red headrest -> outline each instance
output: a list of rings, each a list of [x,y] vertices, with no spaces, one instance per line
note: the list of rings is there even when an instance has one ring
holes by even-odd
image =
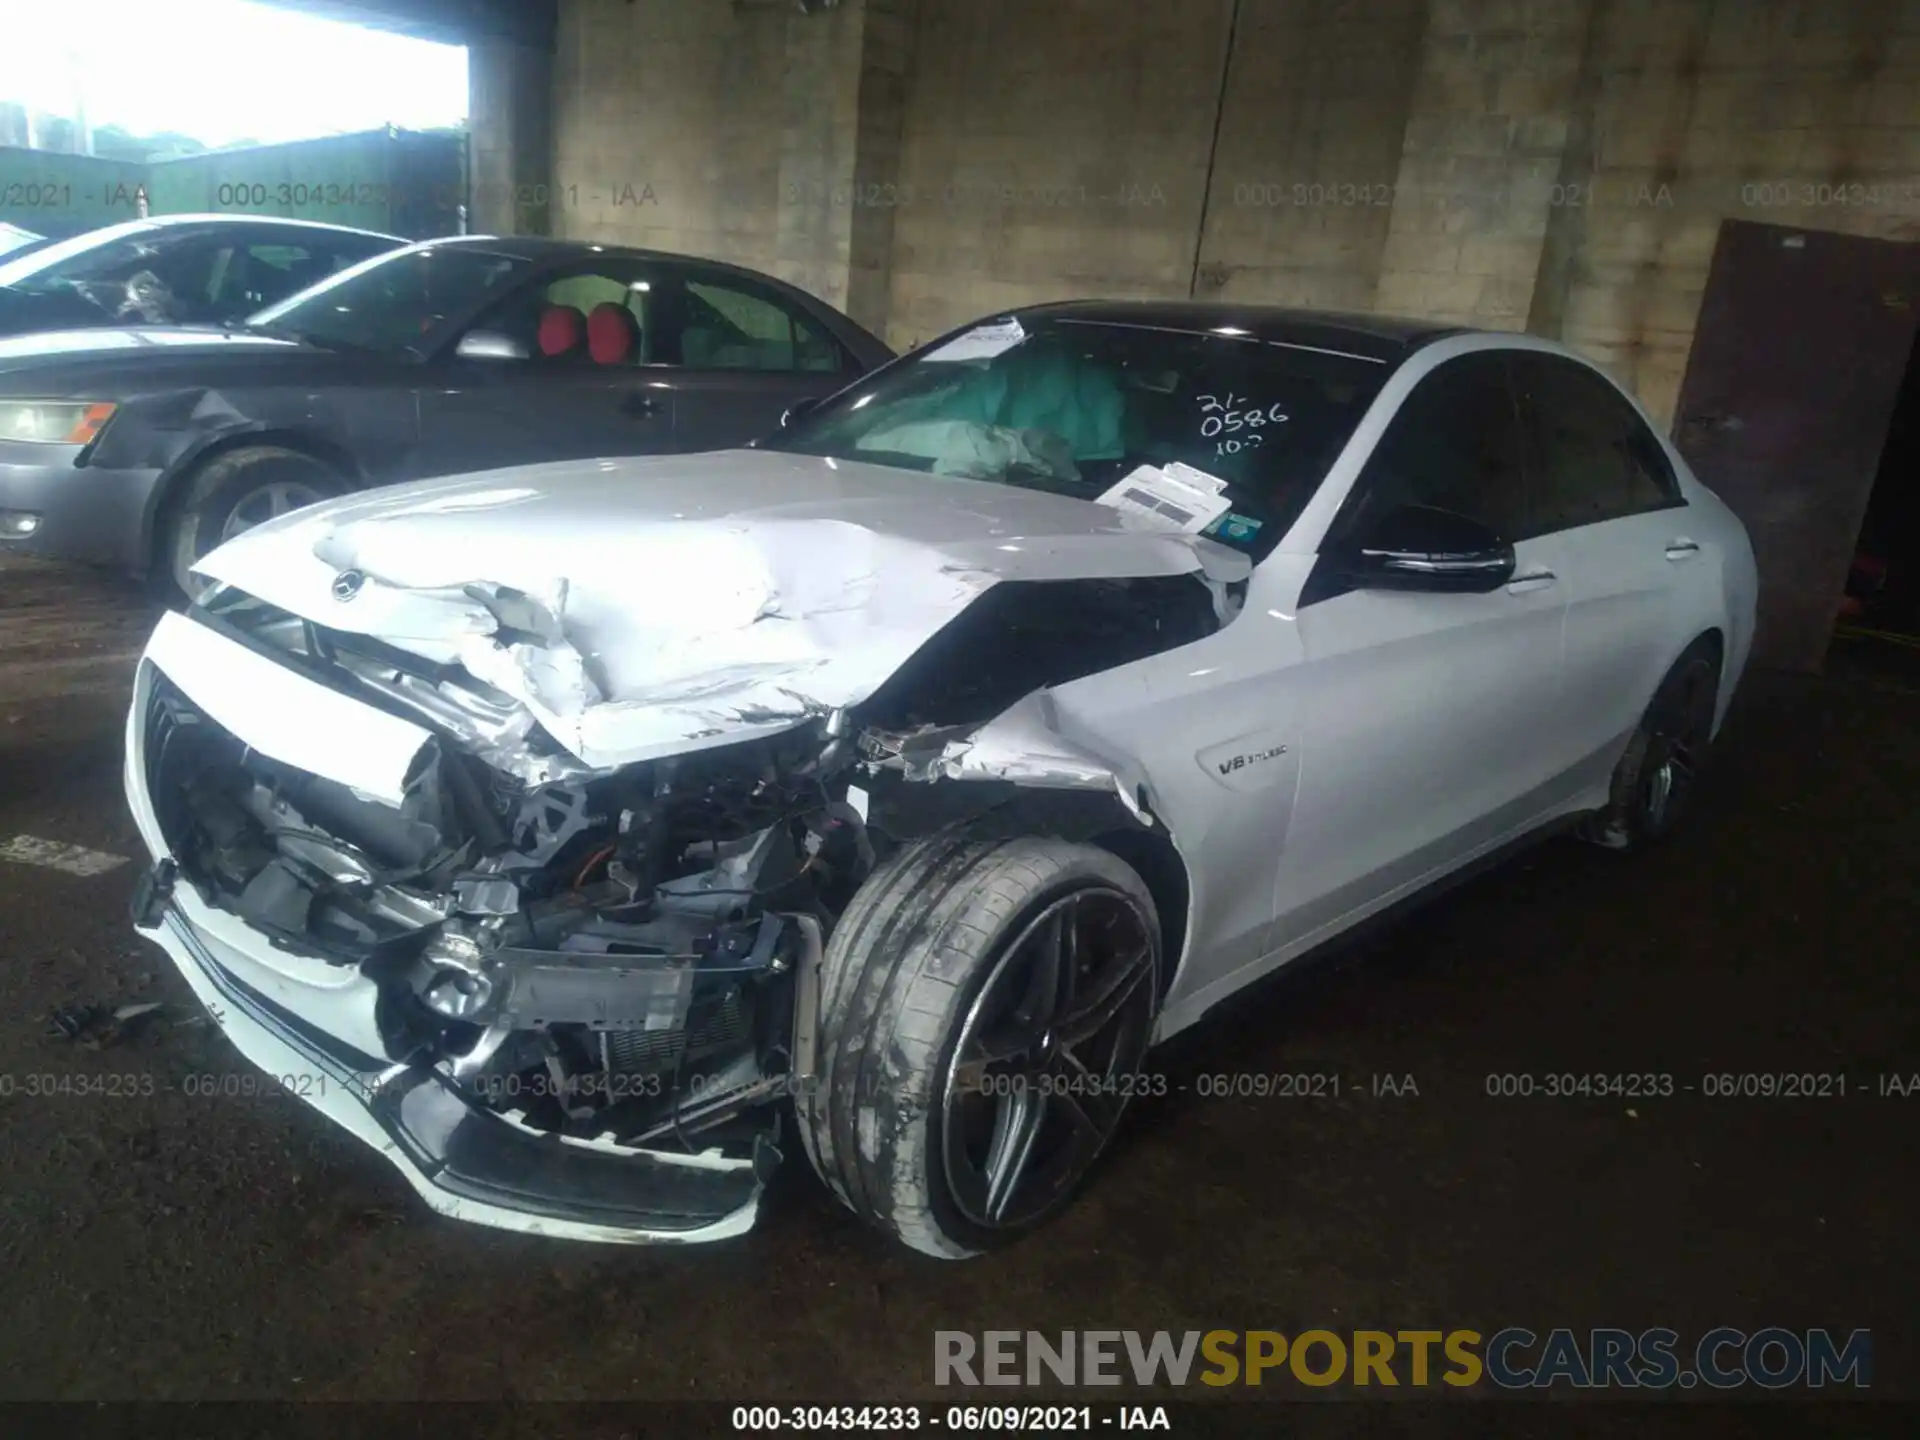
[[[563,355],[579,347],[586,332],[586,318],[582,311],[570,305],[548,305],[540,316],[537,337],[537,342],[542,355],[552,357]]]
[[[594,361],[600,364],[620,364],[629,360],[637,346],[639,328],[636,319],[628,308],[617,302],[608,301],[597,304],[587,318],[587,337],[589,351]]]

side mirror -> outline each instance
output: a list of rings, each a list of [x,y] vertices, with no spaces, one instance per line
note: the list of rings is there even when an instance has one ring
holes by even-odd
[[[454,352],[457,358],[499,361],[503,360],[524,360],[530,358],[528,348],[516,339],[501,332],[485,330],[472,330],[463,335]]]
[[[1480,522],[1452,512],[1421,506],[1406,506],[1387,514],[1366,529],[1359,541],[1343,542],[1333,556],[1342,575],[1354,588],[1432,592],[1487,593],[1504,586],[1512,577],[1517,563],[1513,546]]]
[[[787,429],[818,407],[821,402],[818,396],[795,401],[784,410],[780,419],[780,428]]]

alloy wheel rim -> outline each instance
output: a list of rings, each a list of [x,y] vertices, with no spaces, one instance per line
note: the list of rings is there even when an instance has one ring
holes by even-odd
[[[1647,815],[1651,824],[1657,826],[1664,822],[1673,792],[1675,775],[1675,763],[1670,754],[1667,759],[1655,769],[1649,777],[1646,805]]]
[[[249,492],[231,509],[222,527],[220,539],[224,542],[266,521],[318,502],[322,498],[318,491],[298,481],[271,481]]]
[[[1151,1028],[1158,956],[1149,924],[1132,898],[1110,887],[1089,887],[1058,897],[1037,914],[1004,950],[966,1014],[943,1082],[942,1143],[948,1189],[957,1208],[973,1223],[991,1229],[1017,1228],[1045,1212],[1083,1177],[1116,1129]]]
[[[1655,830],[1669,823],[1689,799],[1697,776],[1696,756],[1700,753],[1707,722],[1701,711],[1705,692],[1696,680],[1674,708],[1672,725],[1657,727],[1652,734],[1650,750],[1658,762],[1647,769],[1642,788],[1642,810],[1647,825]]]

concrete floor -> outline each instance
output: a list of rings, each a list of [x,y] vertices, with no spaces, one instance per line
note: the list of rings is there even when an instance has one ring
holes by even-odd
[[[246,1068],[193,1012],[187,988],[124,919],[140,849],[119,795],[120,730],[129,670],[152,611],[104,578],[18,562],[0,565],[0,844],[21,833],[137,859],[90,878],[0,859],[0,1074],[134,1075],[145,1096],[0,1097],[0,1398],[932,1400],[935,1328],[1552,1328],[1871,1327],[1877,1397],[1916,1397],[1916,1100],[1877,1097],[1876,1076],[1920,1072],[1920,980],[1914,965],[1920,689],[1894,678],[1754,679],[1742,695],[1696,824],[1657,853],[1631,860],[1556,841],[1456,892],[1359,950],[1271,984],[1163,1058],[1180,1092],[1142,1106],[1097,1183],[1044,1237],[966,1266],[921,1261],[843,1214],[795,1158],[746,1240],[678,1254],[543,1243],[432,1218],[384,1163],[292,1100],[209,1100],[184,1093],[186,1076]],[[1847,1099],[1501,1100],[1485,1093],[1489,1072],[1672,1072],[1682,1087],[1724,1071],[1844,1072]],[[93,1051],[48,1035],[47,1012],[67,1001],[166,1001],[163,1019],[120,1046]],[[1201,1099],[1193,1077],[1218,1071],[1336,1073],[1339,1100]],[[1418,1096],[1374,1098],[1372,1075],[1412,1076]]]

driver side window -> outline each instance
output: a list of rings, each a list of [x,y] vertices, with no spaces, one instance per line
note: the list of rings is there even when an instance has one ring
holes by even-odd
[[[1414,505],[1468,517],[1509,542],[1523,536],[1526,516],[1525,451],[1505,353],[1488,350],[1445,361],[1415,386],[1387,427],[1331,529],[1333,539],[1360,540],[1389,513]]]
[[[130,309],[140,318],[177,324],[225,318],[227,313],[221,306],[223,284],[233,268],[235,248],[215,235],[190,234],[168,243],[136,243],[133,255],[107,272],[105,277],[129,287]]]

